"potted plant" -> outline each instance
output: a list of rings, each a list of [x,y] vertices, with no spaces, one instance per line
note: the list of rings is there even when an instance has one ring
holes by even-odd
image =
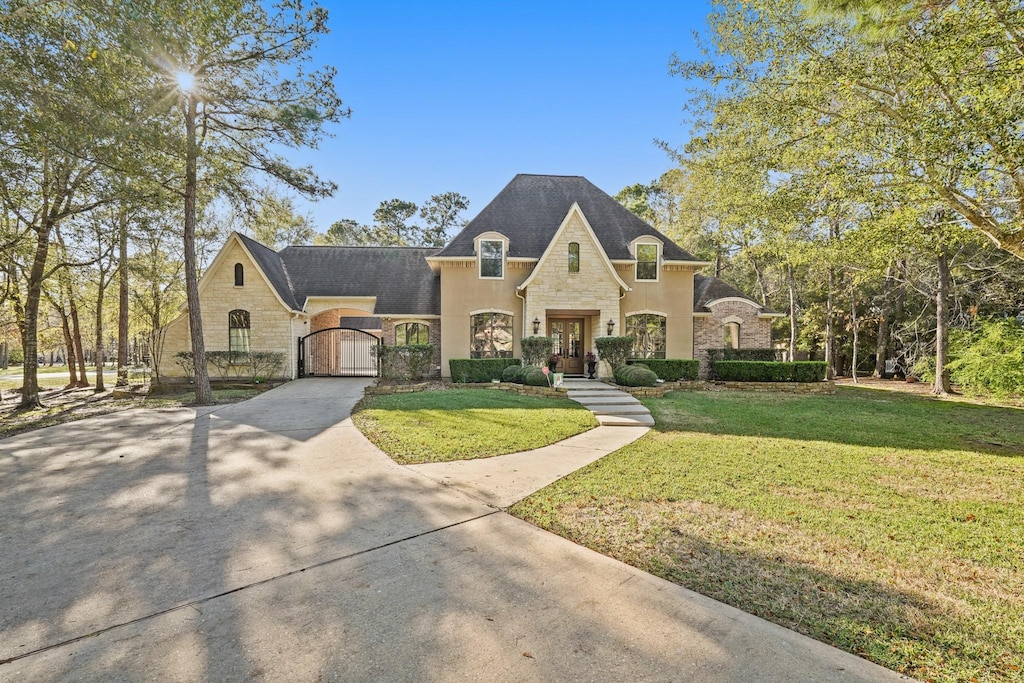
[[[588,379],[595,379],[595,374],[597,362],[597,355],[592,351],[588,351],[585,357],[587,365],[587,370],[589,374]]]
[[[558,353],[554,353],[549,357],[548,362],[548,367],[551,373],[555,372],[557,364],[561,362],[561,357]]]

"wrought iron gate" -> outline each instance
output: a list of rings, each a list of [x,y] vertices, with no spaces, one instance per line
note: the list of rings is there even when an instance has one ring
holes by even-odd
[[[328,376],[333,377],[377,376],[378,370],[376,347],[382,343],[380,339],[371,333],[356,329],[339,327],[319,330],[299,339],[298,344],[298,377]]]

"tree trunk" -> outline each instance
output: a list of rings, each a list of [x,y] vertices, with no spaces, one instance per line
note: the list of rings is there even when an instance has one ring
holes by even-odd
[[[833,290],[834,284],[834,274],[830,265],[827,274],[827,293],[825,313],[825,360],[827,368],[827,375],[828,379],[834,379],[836,375],[835,368],[835,338],[834,311],[834,294]]]
[[[118,323],[117,376],[116,386],[128,386],[128,318],[129,314],[128,307],[128,220],[127,211],[123,204],[119,213],[119,244],[118,267],[119,297]]]
[[[194,364],[194,374],[196,402],[200,406],[212,404],[212,395],[208,370],[206,362],[198,284],[195,241],[197,185],[197,162],[198,150],[196,138],[197,116],[197,106],[195,98],[189,94],[185,107],[186,145],[186,168],[184,206],[184,260],[188,317]]]
[[[69,382],[66,388],[73,388],[77,386],[78,381],[76,365],[74,357],[73,342],[70,329],[68,315],[63,305],[53,305],[61,319],[62,330],[65,342],[66,354],[66,361],[68,365],[69,375]]]
[[[789,344],[789,362],[795,362],[797,333],[796,314],[796,308],[795,281],[792,264],[787,264],[787,283],[789,299],[789,323],[790,327]]]
[[[37,232],[35,257],[28,277],[23,317],[19,324],[24,352],[22,396],[18,408],[27,410],[40,407],[37,360],[38,356],[38,325],[39,307],[52,227],[47,204],[44,198],[44,209],[42,223]]]
[[[86,366],[84,350],[78,310],[76,302],[71,290],[71,283],[66,283],[68,298],[69,312],[71,324],[72,341],[74,346],[73,352],[76,358],[79,372],[79,378],[76,386],[81,387],[88,387],[89,383],[86,371]]]
[[[877,327],[876,358],[873,376],[877,378],[883,377],[885,373],[885,361],[888,356],[889,342],[889,330],[888,317],[892,308],[891,301],[893,290],[893,267],[891,263],[887,268],[884,283],[883,299]]]
[[[97,291],[95,323],[95,344],[96,354],[94,359],[96,370],[95,388],[93,392],[98,393],[105,391],[104,376],[103,331],[103,313],[104,297],[106,286],[106,274],[101,267],[99,274],[99,278],[97,286]]]
[[[938,274],[938,284],[936,292],[936,336],[935,379],[932,393],[938,395],[947,395],[951,390],[948,370],[946,366],[948,356],[949,292],[951,285],[951,277],[947,253],[943,247],[937,256]]]
[[[851,308],[852,344],[851,376],[854,384],[858,383],[857,377],[859,325],[857,316],[855,287],[852,277],[850,284]]]

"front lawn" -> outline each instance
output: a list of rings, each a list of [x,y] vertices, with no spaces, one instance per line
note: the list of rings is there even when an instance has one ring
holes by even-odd
[[[657,422],[655,430],[633,444],[553,484],[513,507],[512,513],[570,539],[709,596],[925,681],[1013,681],[1024,675],[1024,410],[934,400],[842,387],[834,397],[730,392],[677,392],[646,402]]]
[[[362,400],[353,413],[353,422],[376,445],[400,464],[412,464],[481,458],[534,449],[557,442],[598,426],[593,414],[571,400],[523,396],[502,391],[482,389],[454,389],[367,397]]]

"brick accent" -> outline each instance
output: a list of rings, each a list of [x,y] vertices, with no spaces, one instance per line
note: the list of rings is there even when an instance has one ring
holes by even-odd
[[[710,305],[711,317],[695,317],[694,322],[694,357],[700,360],[700,378],[706,378],[711,374],[706,352],[709,349],[724,347],[724,327],[726,319],[740,319],[740,348],[771,348],[771,320],[758,317],[759,308],[755,304],[736,301],[722,301]]]
[[[395,328],[397,324],[412,322],[428,325],[429,343],[433,346],[434,350],[432,366],[432,371],[425,376],[438,379],[441,375],[441,321],[437,319],[420,319],[408,317],[396,318],[383,317],[381,321],[382,338],[384,345],[395,346]]]

